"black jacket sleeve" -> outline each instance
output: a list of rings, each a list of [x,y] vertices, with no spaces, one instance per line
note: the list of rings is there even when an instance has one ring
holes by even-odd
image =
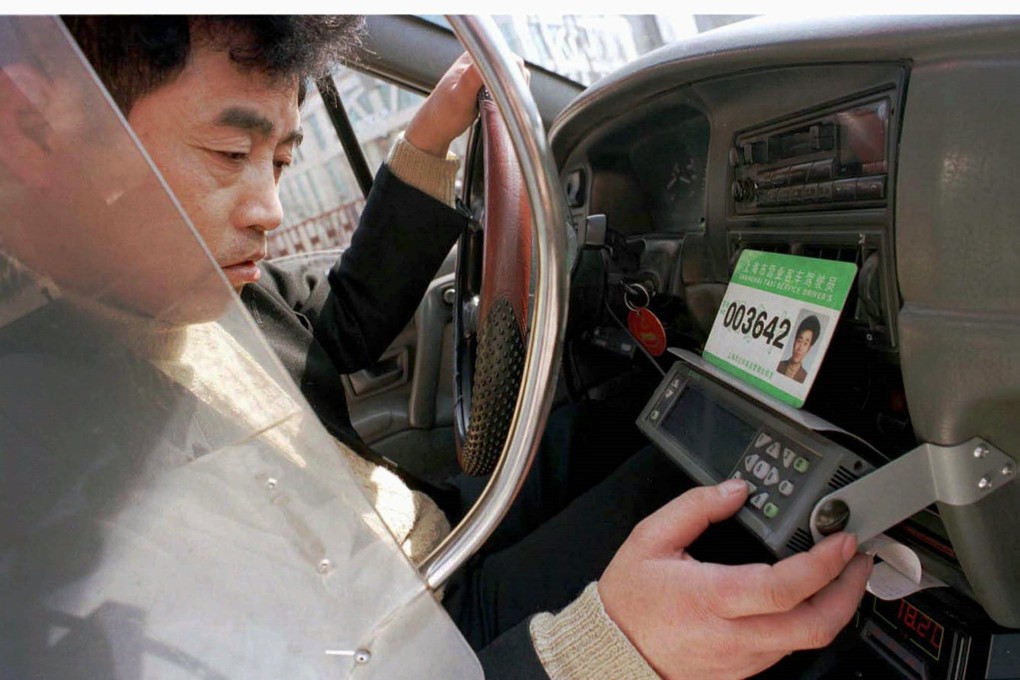
[[[549,680],[533,646],[529,626],[530,620],[526,620],[501,635],[479,652],[478,656],[483,668],[486,680]]]
[[[295,272],[267,266],[262,269],[268,275],[262,285],[273,287],[290,308],[307,319],[316,340],[330,357],[338,373],[350,373],[366,367],[377,359],[409,321],[434,275],[467,223],[464,215],[400,180],[384,164],[378,172],[350,246],[328,273],[310,270]]]

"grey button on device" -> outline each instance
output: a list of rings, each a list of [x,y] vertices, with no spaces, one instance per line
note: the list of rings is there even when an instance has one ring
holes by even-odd
[[[742,471],[737,470],[731,475],[731,479],[739,479],[745,482],[748,488],[748,495],[754,494],[757,489],[757,485],[753,483],[749,480],[744,478]]]
[[[789,448],[785,448],[783,452],[783,465],[785,469],[789,469],[797,456],[796,452]]]
[[[785,496],[790,496],[793,492],[795,488],[793,483],[788,480],[783,480],[779,485],[778,489],[781,494]]]

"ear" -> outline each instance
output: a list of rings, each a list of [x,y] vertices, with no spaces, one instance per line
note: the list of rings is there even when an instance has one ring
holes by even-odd
[[[0,68],[0,150],[0,162],[27,187],[40,188],[47,186],[52,156],[48,140],[52,132],[43,113],[52,95],[52,87],[50,81],[33,68],[23,64],[14,64]]]

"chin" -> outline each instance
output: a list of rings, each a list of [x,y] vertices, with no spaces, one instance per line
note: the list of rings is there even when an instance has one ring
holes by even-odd
[[[178,304],[163,310],[158,315],[159,319],[172,325],[191,325],[215,321],[221,318],[230,308],[232,298],[224,288],[221,293],[209,294],[202,297],[195,297],[182,304]]]

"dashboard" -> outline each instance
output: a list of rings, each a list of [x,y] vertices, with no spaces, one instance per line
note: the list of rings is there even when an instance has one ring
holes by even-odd
[[[573,282],[571,341],[613,350],[614,323],[625,310],[627,285],[639,284],[649,291],[649,307],[663,322],[670,346],[697,355],[703,347],[737,259],[747,249],[853,262],[858,272],[830,350],[803,410],[847,434],[834,443],[858,456],[863,470],[881,467],[923,443],[950,446],[981,436],[1016,460],[1020,445],[1020,278],[1008,273],[1020,268],[1020,198],[1008,179],[1016,170],[1009,137],[1020,106],[1020,20],[983,17],[846,17],[793,22],[762,19],[730,26],[651,53],[590,88],[563,111],[550,133],[581,248]],[[973,506],[933,505],[889,532],[918,552],[926,569],[950,585],[893,603],[866,598],[848,636],[848,658],[873,658],[880,671],[844,677],[992,678],[1020,677],[1020,529],[998,518],[1020,516],[1020,485],[1011,482]],[[769,409],[752,392],[726,392],[727,412],[748,413]],[[646,407],[646,417],[668,387],[664,382]],[[656,361],[666,371],[672,366],[667,354]],[[837,670],[810,677],[843,677]]]

